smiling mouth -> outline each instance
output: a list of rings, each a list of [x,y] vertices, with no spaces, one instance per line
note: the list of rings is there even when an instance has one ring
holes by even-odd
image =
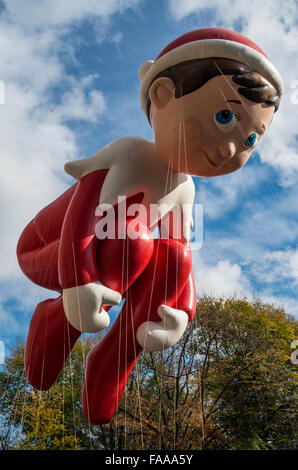
[[[206,152],[204,152],[206,157],[206,159],[209,165],[213,168],[217,169],[221,166],[220,165],[211,160],[209,156],[208,156]]]

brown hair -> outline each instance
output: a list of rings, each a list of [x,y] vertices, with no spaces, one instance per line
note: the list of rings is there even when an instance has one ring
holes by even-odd
[[[239,85],[238,92],[249,100],[259,103],[263,102],[274,107],[276,112],[279,105],[279,97],[276,90],[263,76],[256,72],[249,66],[240,62],[231,59],[213,58],[189,60],[168,68],[158,74],[151,83],[148,89],[149,90],[152,83],[159,77],[168,77],[172,79],[175,84],[175,97],[179,98],[200,88],[208,81],[212,78],[219,75],[232,75],[232,80]],[[150,123],[150,110],[151,102],[148,92],[146,106],[147,117]]]

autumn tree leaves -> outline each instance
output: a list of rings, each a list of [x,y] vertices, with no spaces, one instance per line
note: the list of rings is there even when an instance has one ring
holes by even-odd
[[[81,410],[81,390],[84,372],[84,360],[94,341],[83,337],[76,345],[59,379],[48,392],[38,392],[28,385],[24,376],[23,361],[24,344],[20,344],[14,349],[0,372],[0,448],[19,449],[132,449],[264,449],[295,448],[297,444],[295,429],[295,422],[297,418],[297,402],[295,396],[295,387],[297,380],[297,366],[291,362],[291,344],[296,336],[297,322],[282,310],[257,302],[251,303],[246,300],[202,298],[198,304],[196,317],[177,346],[161,353],[144,352],[134,369],[116,415],[108,425],[92,426],[85,420]]]

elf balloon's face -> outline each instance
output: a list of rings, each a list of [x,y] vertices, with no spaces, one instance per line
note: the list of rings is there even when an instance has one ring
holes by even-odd
[[[157,152],[166,164],[171,166],[173,170],[193,175],[209,177],[227,174],[237,170],[245,164],[272,120],[275,108],[262,103],[255,103],[243,97],[236,89],[240,87],[232,81],[232,76],[215,76],[199,89],[179,98],[175,98],[175,87],[173,81],[169,78],[163,77],[158,79],[152,84],[149,92],[151,101],[150,117],[155,137],[155,144]]]

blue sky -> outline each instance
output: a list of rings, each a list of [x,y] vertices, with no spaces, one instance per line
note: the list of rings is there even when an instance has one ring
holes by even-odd
[[[0,106],[0,144],[1,172],[0,179],[2,232],[0,236],[1,263],[0,278],[0,339],[9,347],[19,337],[24,338],[36,303],[52,295],[26,280],[17,265],[15,254],[17,239],[25,226],[37,212],[69,186],[73,180],[62,171],[65,161],[90,155],[108,142],[120,136],[135,135],[153,140],[152,132],[139,106],[139,90],[138,69],[144,60],[153,59],[169,41],[189,30],[211,26],[227,27],[246,34],[264,50],[283,75],[285,92],[280,108],[257,151],[243,169],[233,174],[213,179],[196,178],[196,201],[204,205],[204,241],[202,249],[193,255],[198,295],[243,295],[283,306],[287,312],[296,315],[298,311],[297,290],[298,262],[297,237],[297,175],[298,171],[297,134],[298,100],[295,93],[295,82],[298,78],[297,54],[298,26],[297,1],[263,0],[261,8],[259,1],[205,0],[153,0],[38,0],[1,0],[0,5],[0,78],[6,85],[6,103]]]

